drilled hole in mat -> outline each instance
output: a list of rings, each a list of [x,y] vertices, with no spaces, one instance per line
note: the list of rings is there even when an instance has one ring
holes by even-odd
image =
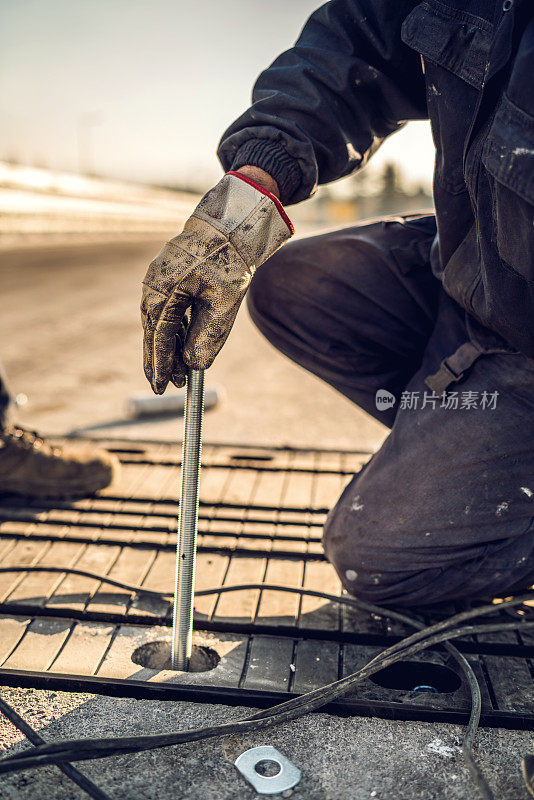
[[[146,448],[126,447],[115,447],[111,446],[107,448],[109,452],[112,452],[116,454],[130,455],[135,454],[143,455],[147,453]]]
[[[132,654],[131,659],[134,663],[147,668],[158,670],[171,670],[171,643],[167,641],[156,641],[146,643],[138,647]],[[214,669],[220,661],[220,656],[214,649],[207,647],[194,645],[192,649],[192,654],[189,663],[189,672],[204,672]]]
[[[375,684],[384,688],[398,690],[437,693],[448,693],[456,691],[461,685],[461,679],[455,671],[447,667],[429,662],[399,661],[372,675],[369,679]]]
[[[265,462],[273,460],[273,456],[266,454],[255,453],[237,454],[238,453],[230,455],[230,460],[235,461],[263,461]]]
[[[279,774],[281,770],[281,767],[279,763],[273,760],[267,759],[263,759],[257,763],[254,767],[255,771],[260,775],[264,777],[273,777]]]

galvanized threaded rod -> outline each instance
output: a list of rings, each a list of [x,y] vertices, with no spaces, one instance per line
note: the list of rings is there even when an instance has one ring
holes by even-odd
[[[178,531],[171,659],[172,668],[176,670],[187,670],[192,648],[192,634],[196,547],[198,516],[202,424],[204,397],[204,371],[189,370],[187,381],[186,402],[185,410]]]

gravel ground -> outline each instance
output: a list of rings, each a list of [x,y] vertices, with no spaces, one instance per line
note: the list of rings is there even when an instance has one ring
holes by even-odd
[[[302,769],[302,779],[290,795],[296,800],[430,800],[471,800],[479,797],[465,769],[460,751],[462,728],[458,726],[314,714],[259,735],[226,736],[220,739],[83,763],[76,765],[114,800],[163,800],[172,796],[190,800],[250,800],[257,795],[234,769],[233,762],[242,751],[261,744],[271,744]],[[175,702],[124,699],[38,690],[3,689],[2,694],[48,741],[95,736],[133,735],[189,728],[236,719],[249,713],[248,709]],[[476,752],[498,800],[518,800],[528,797],[520,775],[520,758],[531,750],[532,733],[503,730],[481,730]],[[86,796],[53,766],[1,779],[0,798],[24,800],[39,796],[42,800],[72,800]],[[0,721],[2,741],[9,752],[21,750],[20,736],[10,723]]]

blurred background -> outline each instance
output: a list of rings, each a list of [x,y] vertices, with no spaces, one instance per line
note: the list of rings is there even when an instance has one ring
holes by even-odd
[[[156,418],[133,424],[124,409],[130,395],[146,391],[141,365],[141,337],[138,317],[139,285],[147,265],[165,239],[176,234],[203,192],[222,175],[215,153],[220,134],[248,105],[256,75],[295,40],[307,17],[320,3],[310,0],[198,0],[193,5],[185,0],[47,0],[4,0],[0,6],[0,270],[3,302],[0,355],[13,392],[19,396],[18,420],[56,434],[80,429],[97,436],[117,433],[148,438],[180,438],[180,422]],[[225,398],[206,418],[207,439],[371,448],[383,437],[383,429],[330,389],[286,361],[260,338],[242,311],[229,341],[208,375],[210,383],[224,387]],[[431,208],[432,142],[427,122],[410,123],[385,143],[364,171],[320,190],[313,199],[289,210],[300,235],[378,215]]]

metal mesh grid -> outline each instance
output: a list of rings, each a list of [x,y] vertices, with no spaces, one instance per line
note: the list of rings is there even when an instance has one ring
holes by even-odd
[[[195,627],[199,641],[215,642],[224,656],[219,668],[202,676],[145,673],[130,662],[131,651],[141,642],[170,636],[170,604],[166,601],[137,596],[86,577],[45,573],[0,573],[0,682],[58,682],[66,686],[92,685],[97,690],[127,693],[164,692],[211,699],[259,704],[332,681],[362,665],[382,647],[411,632],[402,625],[315,598],[254,590],[195,599]],[[325,515],[348,480],[369,457],[368,453],[204,445],[196,588],[259,582],[307,587],[338,595],[342,588],[334,571],[324,558],[320,542]],[[123,461],[120,485],[96,498],[59,502],[27,501],[7,495],[0,499],[0,565],[74,566],[154,589],[172,591],[179,477],[179,447],[171,444],[111,441],[104,443]],[[484,690],[484,723],[534,728],[534,685],[531,659],[534,655],[533,635],[501,633],[461,641],[458,646],[469,655]],[[356,694],[335,705],[345,711],[416,718],[454,719],[468,712],[469,694],[463,683],[454,690],[431,695],[364,682]],[[420,655],[420,661],[450,669],[447,654],[438,650]],[[427,624],[461,609],[459,604],[418,616]]]

